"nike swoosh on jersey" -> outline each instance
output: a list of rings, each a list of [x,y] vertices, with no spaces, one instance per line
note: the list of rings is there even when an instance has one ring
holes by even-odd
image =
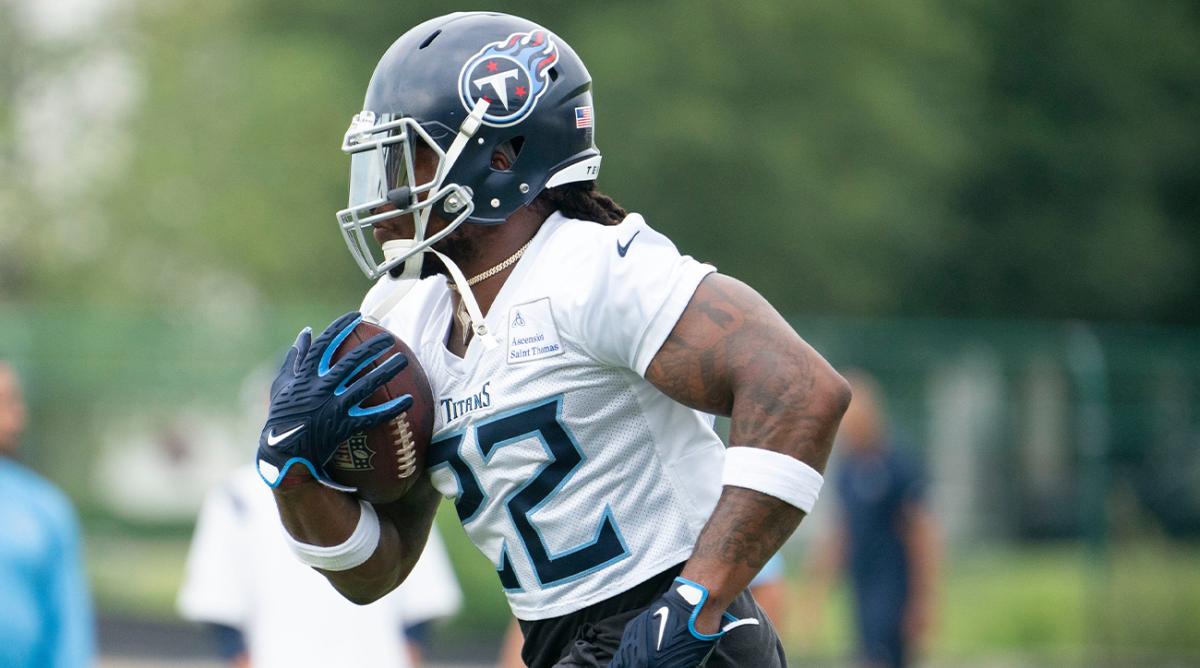
[[[661,613],[658,636],[656,646],[656,651],[660,651],[662,641],[669,615],[669,609],[667,606],[663,606],[654,612],[652,616],[659,616]]]
[[[275,434],[274,428],[268,433],[266,441],[268,446],[275,446],[303,429],[305,425],[301,424],[281,434]]]
[[[623,246],[618,240],[617,244],[617,250],[620,257],[625,257],[626,253],[636,237],[640,234],[640,230],[638,230],[629,239]]]

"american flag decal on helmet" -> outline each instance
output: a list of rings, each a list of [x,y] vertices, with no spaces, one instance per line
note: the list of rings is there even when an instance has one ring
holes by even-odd
[[[590,128],[593,126],[593,113],[592,106],[588,105],[589,106],[575,107],[575,121],[577,129]]]

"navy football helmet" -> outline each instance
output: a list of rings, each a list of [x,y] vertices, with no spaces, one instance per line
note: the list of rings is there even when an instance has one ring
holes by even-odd
[[[468,11],[431,19],[406,32],[384,53],[370,81],[362,111],[354,117],[341,148],[351,156],[350,205],[336,214],[343,236],[363,272],[373,280],[427,249],[462,223],[497,225],[518,209],[531,203],[544,189],[571,182],[594,180],[602,158],[594,143],[590,74],[568,43],[533,22],[506,14]],[[384,243],[382,260],[377,259],[369,233],[375,223],[412,213],[416,224],[415,238]],[[417,152],[422,146],[436,157],[436,173],[419,184],[415,168]],[[426,229],[431,210],[451,224],[428,238]],[[493,156],[498,150],[510,160],[509,169],[493,168]],[[403,275],[414,276],[421,262],[412,262]],[[389,202],[395,209],[381,211]]]

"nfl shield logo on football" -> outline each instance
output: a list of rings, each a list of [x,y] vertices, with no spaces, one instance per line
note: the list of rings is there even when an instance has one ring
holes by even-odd
[[[348,440],[342,443],[335,452],[331,462],[333,466],[340,469],[353,471],[360,470],[373,470],[372,460],[375,452],[367,446],[367,438],[365,433],[360,432],[351,436]]]

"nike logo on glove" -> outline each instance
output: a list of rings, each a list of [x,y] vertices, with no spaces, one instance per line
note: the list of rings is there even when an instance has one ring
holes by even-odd
[[[625,257],[628,250],[630,246],[633,242],[636,237],[640,234],[640,230],[637,230],[634,235],[630,237],[628,241],[623,245],[618,240],[617,245],[617,251],[620,257]]]
[[[281,434],[275,434],[274,427],[267,435],[266,441],[268,446],[275,446],[303,429],[305,425],[301,424]]]
[[[656,645],[656,652],[660,650],[663,637],[670,612],[668,606],[663,606],[654,612],[652,616],[657,616],[661,615],[658,637]]]

